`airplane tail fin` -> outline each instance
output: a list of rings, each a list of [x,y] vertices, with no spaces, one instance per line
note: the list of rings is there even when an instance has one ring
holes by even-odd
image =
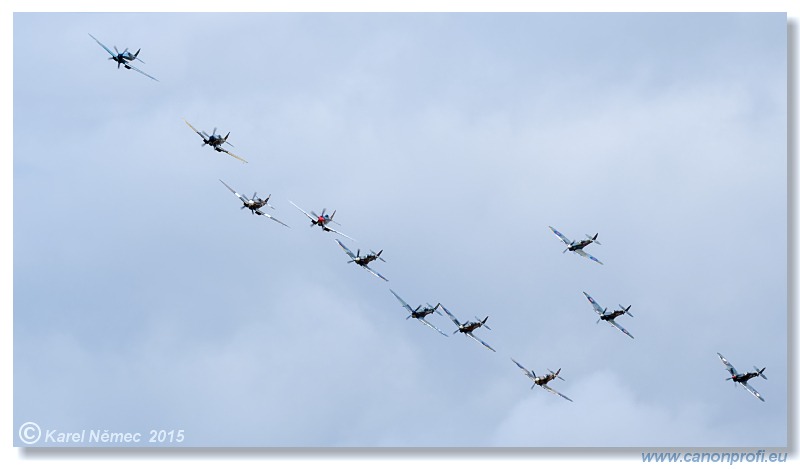
[[[632,317],[634,316],[629,312],[629,310],[632,305],[629,305],[627,308],[623,306],[621,304],[619,305],[625,313]]]
[[[601,245],[601,244],[597,239],[599,233],[597,233],[593,236],[591,236],[587,234],[587,239],[591,240],[592,242],[596,244]]]
[[[482,327],[486,328],[488,330],[492,330],[489,326],[485,325],[486,321],[488,320],[488,316],[487,316],[482,320],[480,320],[476,315],[476,319],[480,322]]]
[[[754,365],[754,369],[757,371],[758,375],[759,376],[766,380],[768,378],[762,373],[765,371],[765,367],[760,369],[760,370],[756,367]]]
[[[559,370],[555,372],[551,371],[553,370],[548,369],[548,371],[554,375],[554,376],[563,381],[565,381],[564,378],[560,377],[559,374],[561,370],[561,368],[559,368]]]

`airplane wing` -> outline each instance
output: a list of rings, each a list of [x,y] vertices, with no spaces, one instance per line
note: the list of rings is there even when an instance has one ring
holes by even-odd
[[[763,397],[750,385],[747,383],[741,383],[751,394],[759,399],[763,402],[765,401]]]
[[[465,334],[480,343],[485,347],[490,350],[494,352],[496,352],[497,351],[480,339],[472,334],[471,332],[470,332],[465,333]]]
[[[354,241],[357,241],[351,237],[332,228],[323,225],[323,230],[325,231],[329,231],[338,234]]]
[[[582,256],[590,259],[602,265],[604,265],[603,263],[596,258],[580,249],[577,249],[573,252],[575,252]]]
[[[571,399],[557,391],[551,388],[546,384],[542,384],[541,387],[552,393],[557,395],[571,402],[575,402],[571,400]]]
[[[344,244],[337,239],[338,240],[335,240],[340,246],[347,254],[351,259],[355,259],[356,255],[351,252]]]
[[[189,123],[184,119],[183,119],[186,124],[205,141],[207,137],[206,137],[199,131],[195,128]]]
[[[447,315],[449,316],[452,322],[460,328],[461,324],[455,317],[455,316],[450,313],[444,305],[442,305],[442,307]]]
[[[237,192],[225,183],[220,178],[220,182],[233,193],[236,197],[240,199],[241,201],[246,203],[249,200]]]
[[[427,321],[423,318],[417,318],[418,320],[431,328],[435,330],[444,336],[447,337],[447,334],[442,331]]]
[[[103,44],[93,36],[94,35],[89,34],[92,39],[93,39],[104,49],[113,57],[114,57],[118,56],[115,54]]]
[[[387,279],[377,272],[373,270],[366,265],[362,265],[361,267],[362,267],[374,275],[388,282],[388,279]]]
[[[259,215],[261,215],[281,224],[282,225],[288,227],[286,228],[290,228],[290,227],[276,218],[260,210],[256,210],[255,212]]]
[[[738,374],[736,370],[732,364],[723,356],[719,353],[718,354],[718,355],[726,368],[731,375],[734,376]]]
[[[316,218],[311,216],[310,214],[306,212],[290,200],[289,202],[299,210],[303,213],[312,221],[316,221]]]
[[[126,63],[125,66],[126,67],[136,71],[150,78],[155,81],[159,81],[159,80],[137,68],[129,63]]]
[[[217,147],[219,150],[220,151],[224,152],[237,159],[245,163],[249,163],[247,161],[240,157],[227,150],[220,147]]]
[[[405,309],[407,309],[410,313],[414,312],[412,308],[400,297],[394,291],[390,289],[390,292],[395,296]]]
[[[548,227],[553,231],[555,235],[559,237],[562,241],[563,242],[568,245],[571,245],[572,242],[565,236],[557,230],[551,226]]]
[[[603,314],[604,310],[592,297],[585,292],[583,292],[583,293],[592,305],[594,309],[599,315]]]
[[[612,319],[613,320],[611,320],[606,321],[633,339],[634,338],[625,328],[621,326]]]
[[[521,369],[522,369],[526,376],[530,378],[531,379],[535,379],[535,375],[534,377],[531,372],[524,367],[515,360],[512,357],[511,360]]]

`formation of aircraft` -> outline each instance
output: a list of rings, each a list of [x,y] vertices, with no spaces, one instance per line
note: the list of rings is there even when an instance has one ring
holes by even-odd
[[[127,69],[136,71],[156,81],[159,81],[154,77],[137,68],[131,64],[134,60],[138,60],[143,63],[145,62],[137,57],[141,49],[138,50],[134,53],[129,52],[127,47],[123,52],[119,52],[115,45],[113,52],[92,35],[89,34],[98,44],[110,54],[109,60],[114,60],[117,64],[117,68],[123,66]]]
[[[390,291],[398,300],[405,309],[409,311],[410,315],[406,317],[406,320],[414,318],[446,337],[448,335],[426,320],[424,317],[435,312],[441,316],[442,314],[437,309],[442,305],[438,302],[436,306],[432,306],[429,302],[426,308],[420,305],[416,308],[412,309],[397,293],[390,289]]]
[[[201,146],[209,145],[218,152],[223,152],[247,164],[247,161],[222,147],[223,143],[232,147],[234,146],[227,140],[231,132],[229,132],[223,137],[216,133],[216,126],[212,131],[211,135],[210,135],[203,131],[199,131],[184,119],[184,122],[196,133],[203,139],[203,143]]]
[[[496,352],[496,350],[494,349],[485,342],[473,334],[474,330],[481,327],[485,327],[488,331],[492,329],[485,325],[486,321],[488,320],[488,316],[482,320],[476,317],[476,321],[469,321],[465,323],[461,323],[444,305],[441,305],[447,315],[449,316],[451,320],[458,328],[454,333],[460,332],[480,343],[489,350]]]
[[[572,241],[557,230],[551,226],[548,227],[553,231],[553,233],[561,239],[567,246],[563,252],[571,251],[590,259],[602,265],[604,264],[593,256],[585,252],[583,249],[593,243],[600,245],[600,244],[597,240],[598,233],[593,236],[587,235],[587,239],[579,241]]]
[[[623,327],[616,322],[615,318],[624,314],[627,314],[632,317],[634,316],[629,312],[630,306],[626,307],[619,305],[621,309],[609,313],[606,308],[601,307],[590,295],[585,292],[583,293],[591,304],[594,309],[600,316],[597,322],[601,320],[605,321],[627,335],[628,336],[633,339],[634,337]]]
[[[725,380],[732,380],[736,385],[736,383],[740,384],[754,396],[763,402],[766,400],[747,382],[751,379],[758,376],[766,380],[768,378],[764,375],[765,367],[760,369],[754,366],[755,372],[742,373],[738,373],[732,364],[723,356],[719,353],[717,353],[720,359],[728,372],[731,376]]]
[[[352,240],[356,241],[355,239],[328,226],[330,223],[339,224],[333,218],[336,212],[336,209],[329,215],[326,214],[326,210],[324,207],[320,215],[317,215],[313,210],[309,213],[298,206],[291,201],[288,201],[294,206],[308,217],[311,221],[311,226],[320,226],[323,231],[335,233]]]
[[[446,337],[448,335],[424,318],[434,313],[441,315],[440,306],[458,328],[454,333],[463,333],[492,351],[497,351],[472,333],[481,326],[491,330],[486,324],[488,317],[462,323],[441,303],[413,308],[400,297],[397,293],[390,289],[391,292],[409,313],[406,319],[414,318]],[[153,80],[158,80],[133,65],[133,61],[145,62],[138,57],[141,49],[132,54],[126,47],[121,53],[115,45],[112,51],[91,34],[88,35],[110,55],[109,60],[116,61],[118,70],[121,66],[129,70],[133,70]],[[732,380],[734,384],[740,384],[754,396],[763,402],[764,398],[747,382],[754,377],[768,378],[764,375],[765,368],[754,367],[755,372],[739,373],[725,357],[718,353],[720,359],[730,375],[726,380]],[[582,240],[571,240],[550,225],[550,229],[566,246],[563,252],[571,251],[603,265],[601,261],[583,250],[591,244],[602,244],[597,240],[598,234],[588,235]],[[263,207],[275,208],[268,204],[270,196],[265,199],[258,198],[256,192],[249,198],[240,194],[220,179],[221,183],[243,203],[241,209],[247,208],[254,214],[264,216],[284,226],[289,226],[263,211]],[[184,118],[186,124],[204,140],[202,146],[208,145],[218,152],[223,152],[245,163],[247,161],[227,150],[223,145],[234,146],[228,141],[229,131],[224,137],[220,134],[216,134],[216,126],[210,134],[196,129]],[[605,321],[633,339],[632,335],[623,327],[616,322],[617,317],[627,314],[632,317],[630,306],[609,312],[598,304],[589,294],[583,292],[586,297],[600,317],[596,322]],[[561,368],[554,372],[550,370],[548,374],[537,376],[532,370],[528,370],[515,360],[510,358],[533,382],[532,389],[537,385],[552,393],[572,402],[571,399],[548,386],[549,382],[557,378],[563,380],[559,375]],[[289,200],[293,205],[311,220],[311,226],[319,226],[323,231],[335,233],[354,241],[355,239],[330,227],[331,222],[338,225],[334,220],[335,209],[329,216],[324,208],[319,216],[314,212],[307,212]],[[359,249],[354,255],[339,239],[335,240],[351,259],[347,262],[357,264],[384,281],[389,280],[367,266],[371,262],[378,259],[385,262],[380,256],[383,251],[362,256]]]
[[[385,281],[389,281],[387,279],[377,272],[371,269],[368,265],[371,262],[378,259],[384,262],[386,261],[380,257],[382,250],[376,253],[373,250],[370,255],[360,256],[360,248],[355,255],[342,242],[337,239],[336,241],[351,259],[348,263],[354,263],[362,267],[369,272],[379,278],[383,279]]]
[[[248,208],[251,212],[253,214],[261,215],[274,221],[284,226],[290,227],[276,218],[260,210],[265,206],[275,209],[268,202],[271,195],[268,195],[266,199],[257,198],[257,193],[253,194],[252,198],[248,198],[240,194],[220,179],[220,182],[234,194],[238,198],[242,201],[243,205],[241,209]]]
[[[531,387],[531,389],[538,385],[544,389],[565,399],[573,403],[573,400],[553,389],[546,384],[556,378],[564,380],[562,377],[558,376],[561,370],[560,368],[555,373],[548,369],[549,374],[537,376],[533,370],[528,370],[515,360],[512,357],[511,359],[534,383]]]

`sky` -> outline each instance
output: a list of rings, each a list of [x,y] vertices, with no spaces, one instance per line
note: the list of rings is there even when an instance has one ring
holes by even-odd
[[[786,14],[157,14],[14,13],[13,246],[14,429],[34,421],[45,431],[184,432],[183,447],[490,448],[785,447],[788,443]],[[441,302],[462,321],[487,316],[490,329],[475,332],[498,352],[456,334],[446,317],[428,316],[449,338],[407,317],[390,288],[412,305]],[[390,280],[384,283],[351,263],[330,234],[313,227],[289,200],[309,211],[336,210],[337,229],[359,241],[340,238],[351,250],[382,250],[385,262],[373,267]],[[751,380],[766,403],[727,382],[719,351],[741,371],[764,366],[769,380]],[[141,49],[139,67],[160,81],[115,66],[87,32],[110,47]],[[202,146],[183,118],[200,130],[224,132],[248,165]],[[250,214],[219,180],[244,194],[272,195],[270,213],[292,228]],[[634,340],[598,320],[582,291],[610,309],[629,304],[634,317],[619,318]],[[587,248],[604,266],[567,252],[548,225],[575,239],[597,233],[602,245]],[[539,373],[559,369],[565,380],[550,383],[574,403],[535,388],[510,358]],[[42,60],[42,52],[56,48],[68,51]]]

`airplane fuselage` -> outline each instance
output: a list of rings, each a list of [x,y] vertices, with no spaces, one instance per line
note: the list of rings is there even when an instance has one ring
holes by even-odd
[[[255,200],[251,199],[245,202],[243,200],[243,205],[248,208],[252,210],[255,210],[261,208],[266,205],[266,201],[265,200],[257,199]]]
[[[220,151],[224,151],[219,148],[224,142],[224,141],[221,136],[217,135],[213,135],[205,139],[205,143],[213,147],[214,147],[215,150]]]
[[[551,374],[543,376],[539,376],[534,379],[535,384],[542,386],[555,379],[555,375]]]
[[[758,373],[752,372],[747,372],[749,373],[745,373],[732,376],[733,381],[736,382],[744,384],[749,380],[759,375]]]
[[[412,312],[411,317],[418,319],[423,318],[428,315],[433,313],[435,309],[431,308],[426,308],[421,310]]]
[[[469,322],[465,324],[462,324],[459,328],[459,332],[466,333],[471,332],[478,328],[482,326],[483,324],[479,322]]]
[[[621,315],[625,314],[625,312],[623,311],[615,311],[613,312],[604,314],[599,317],[603,320],[608,321],[612,320]]]
[[[592,240],[586,240],[575,243],[569,246],[568,250],[571,251],[575,251],[581,249],[582,249],[587,246],[593,242]]]

